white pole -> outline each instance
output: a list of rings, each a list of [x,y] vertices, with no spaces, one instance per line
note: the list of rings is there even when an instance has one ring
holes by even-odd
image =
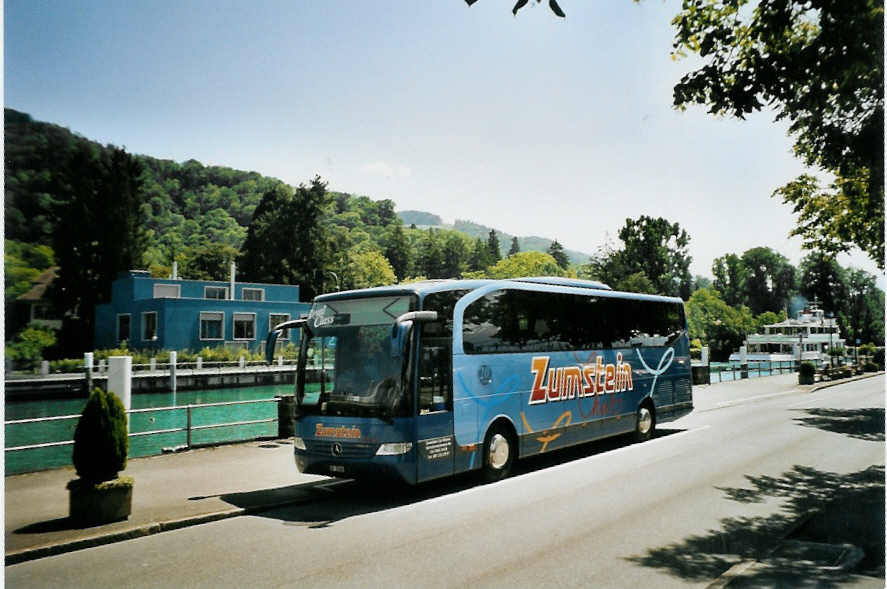
[[[235,282],[236,264],[232,261],[230,265],[230,281],[229,300],[235,300]]]
[[[175,394],[177,389],[176,382],[176,369],[177,351],[170,351],[170,387],[173,394]]]
[[[92,374],[93,362],[93,352],[85,352],[84,355],[84,369],[86,377],[87,383],[87,394],[91,394],[93,386]]]
[[[116,394],[123,404],[126,411],[131,411],[131,390],[132,360],[132,356],[113,356],[109,358],[109,368],[107,385],[108,391]],[[129,419],[126,424],[129,426]]]

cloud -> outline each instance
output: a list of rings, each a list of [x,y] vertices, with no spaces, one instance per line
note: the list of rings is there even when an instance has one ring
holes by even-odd
[[[360,171],[365,174],[382,177],[387,179],[396,178],[406,178],[411,175],[411,171],[409,167],[402,165],[394,165],[380,161],[365,164],[360,167]]]

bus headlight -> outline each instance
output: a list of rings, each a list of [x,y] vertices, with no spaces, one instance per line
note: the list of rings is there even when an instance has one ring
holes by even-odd
[[[405,454],[411,450],[412,446],[412,442],[398,442],[396,443],[385,443],[380,446],[376,453],[377,456],[396,455],[400,455]]]
[[[301,437],[294,437],[293,440],[293,444],[295,449],[301,450],[303,451],[307,450],[306,445],[304,441]]]

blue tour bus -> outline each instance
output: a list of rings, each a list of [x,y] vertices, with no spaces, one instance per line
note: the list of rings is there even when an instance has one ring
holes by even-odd
[[[301,472],[352,478],[381,474],[392,475],[412,484],[479,468],[488,481],[506,477],[515,459],[632,431],[639,442],[650,438],[656,424],[677,419],[693,410],[689,348],[683,304],[681,299],[614,291],[600,282],[542,277],[499,280],[438,280],[321,295],[315,298],[308,316],[282,324],[269,334],[266,349],[270,359],[277,337],[286,329],[301,329],[296,391],[294,454]]]

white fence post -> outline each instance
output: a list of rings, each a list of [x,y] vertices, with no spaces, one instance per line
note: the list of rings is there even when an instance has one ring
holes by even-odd
[[[176,371],[177,351],[171,351],[169,360],[170,366],[170,387],[172,392],[175,393],[177,389],[176,378]]]
[[[157,371],[156,370],[156,358],[151,358],[149,362],[149,367],[151,372]]]
[[[93,386],[92,372],[93,364],[93,352],[85,352],[84,355],[84,370],[86,378],[87,391],[87,395],[91,394]]]
[[[127,412],[131,410],[131,389],[132,367],[132,356],[113,356],[109,358],[109,368],[107,386],[107,390],[116,394],[123,404]],[[129,427],[129,419],[127,419],[127,427]]]
[[[281,367],[283,366],[283,360],[284,360],[282,355],[278,355],[278,366]]]
[[[240,369],[244,369],[245,367],[245,358],[242,356],[240,356],[239,361],[239,367]]]
[[[201,370],[203,365],[203,362],[202,357],[198,356],[196,360],[196,368],[197,370]]]
[[[40,369],[41,376],[45,376],[44,377],[49,375],[49,361],[43,360],[41,362],[41,371]]]

